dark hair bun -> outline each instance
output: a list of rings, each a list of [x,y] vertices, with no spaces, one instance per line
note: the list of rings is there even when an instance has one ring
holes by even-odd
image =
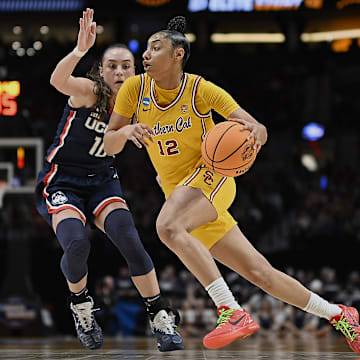
[[[181,16],[177,16],[170,20],[167,26],[167,30],[174,30],[179,32],[183,34],[185,33],[186,24],[186,20],[185,17]]]

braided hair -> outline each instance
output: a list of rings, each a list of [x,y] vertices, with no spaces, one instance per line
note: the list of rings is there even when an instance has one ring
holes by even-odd
[[[109,102],[112,96],[112,92],[110,88],[106,83],[100,73],[100,69],[103,65],[104,57],[106,52],[111,49],[116,48],[120,48],[128,50],[132,54],[131,50],[124,44],[119,43],[108,46],[102,53],[101,60],[95,63],[87,74],[87,77],[91,80],[95,82],[94,89],[94,93],[97,97],[97,100],[95,106],[99,108],[100,112],[106,112],[109,108]]]
[[[184,68],[189,58],[190,54],[190,43],[185,35],[186,21],[185,17],[181,16],[176,16],[170,20],[166,28],[168,29],[160,31],[171,41],[173,49],[180,47],[184,49],[184,56],[182,62],[182,68]]]

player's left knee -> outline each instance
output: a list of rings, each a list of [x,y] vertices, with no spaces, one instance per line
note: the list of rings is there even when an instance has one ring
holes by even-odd
[[[137,231],[130,212],[125,209],[115,209],[105,218],[104,227],[106,233],[110,239],[124,257],[127,262],[131,276],[140,276],[149,273],[154,267],[151,259],[149,255],[146,251],[141,241]]]
[[[166,217],[159,217],[156,222],[156,227],[158,235],[161,241],[165,244],[170,248],[172,248],[177,245],[179,241],[181,241],[181,237],[180,240],[178,235],[181,231],[181,227],[177,224],[175,220],[172,220]]]

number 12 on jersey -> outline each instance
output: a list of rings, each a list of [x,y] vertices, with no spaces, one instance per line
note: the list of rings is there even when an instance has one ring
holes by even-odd
[[[180,150],[176,147],[178,147],[178,144],[176,140],[174,140],[170,139],[172,140],[160,141],[162,140],[157,140],[157,143],[159,147],[160,155],[163,156],[169,156],[176,155],[180,153]]]

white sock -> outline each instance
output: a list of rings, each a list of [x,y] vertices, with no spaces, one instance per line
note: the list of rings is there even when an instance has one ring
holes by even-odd
[[[223,278],[221,277],[211,283],[205,288],[211,298],[214,302],[217,308],[221,306],[226,306],[232,309],[237,309],[242,310],[241,306],[238,303],[235,299],[233,295]]]
[[[311,291],[311,295],[307,305],[302,309],[305,311],[312,314],[325,318],[329,320],[333,317],[340,314],[342,310],[338,305],[332,304],[322,298],[318,295],[312,292]]]

